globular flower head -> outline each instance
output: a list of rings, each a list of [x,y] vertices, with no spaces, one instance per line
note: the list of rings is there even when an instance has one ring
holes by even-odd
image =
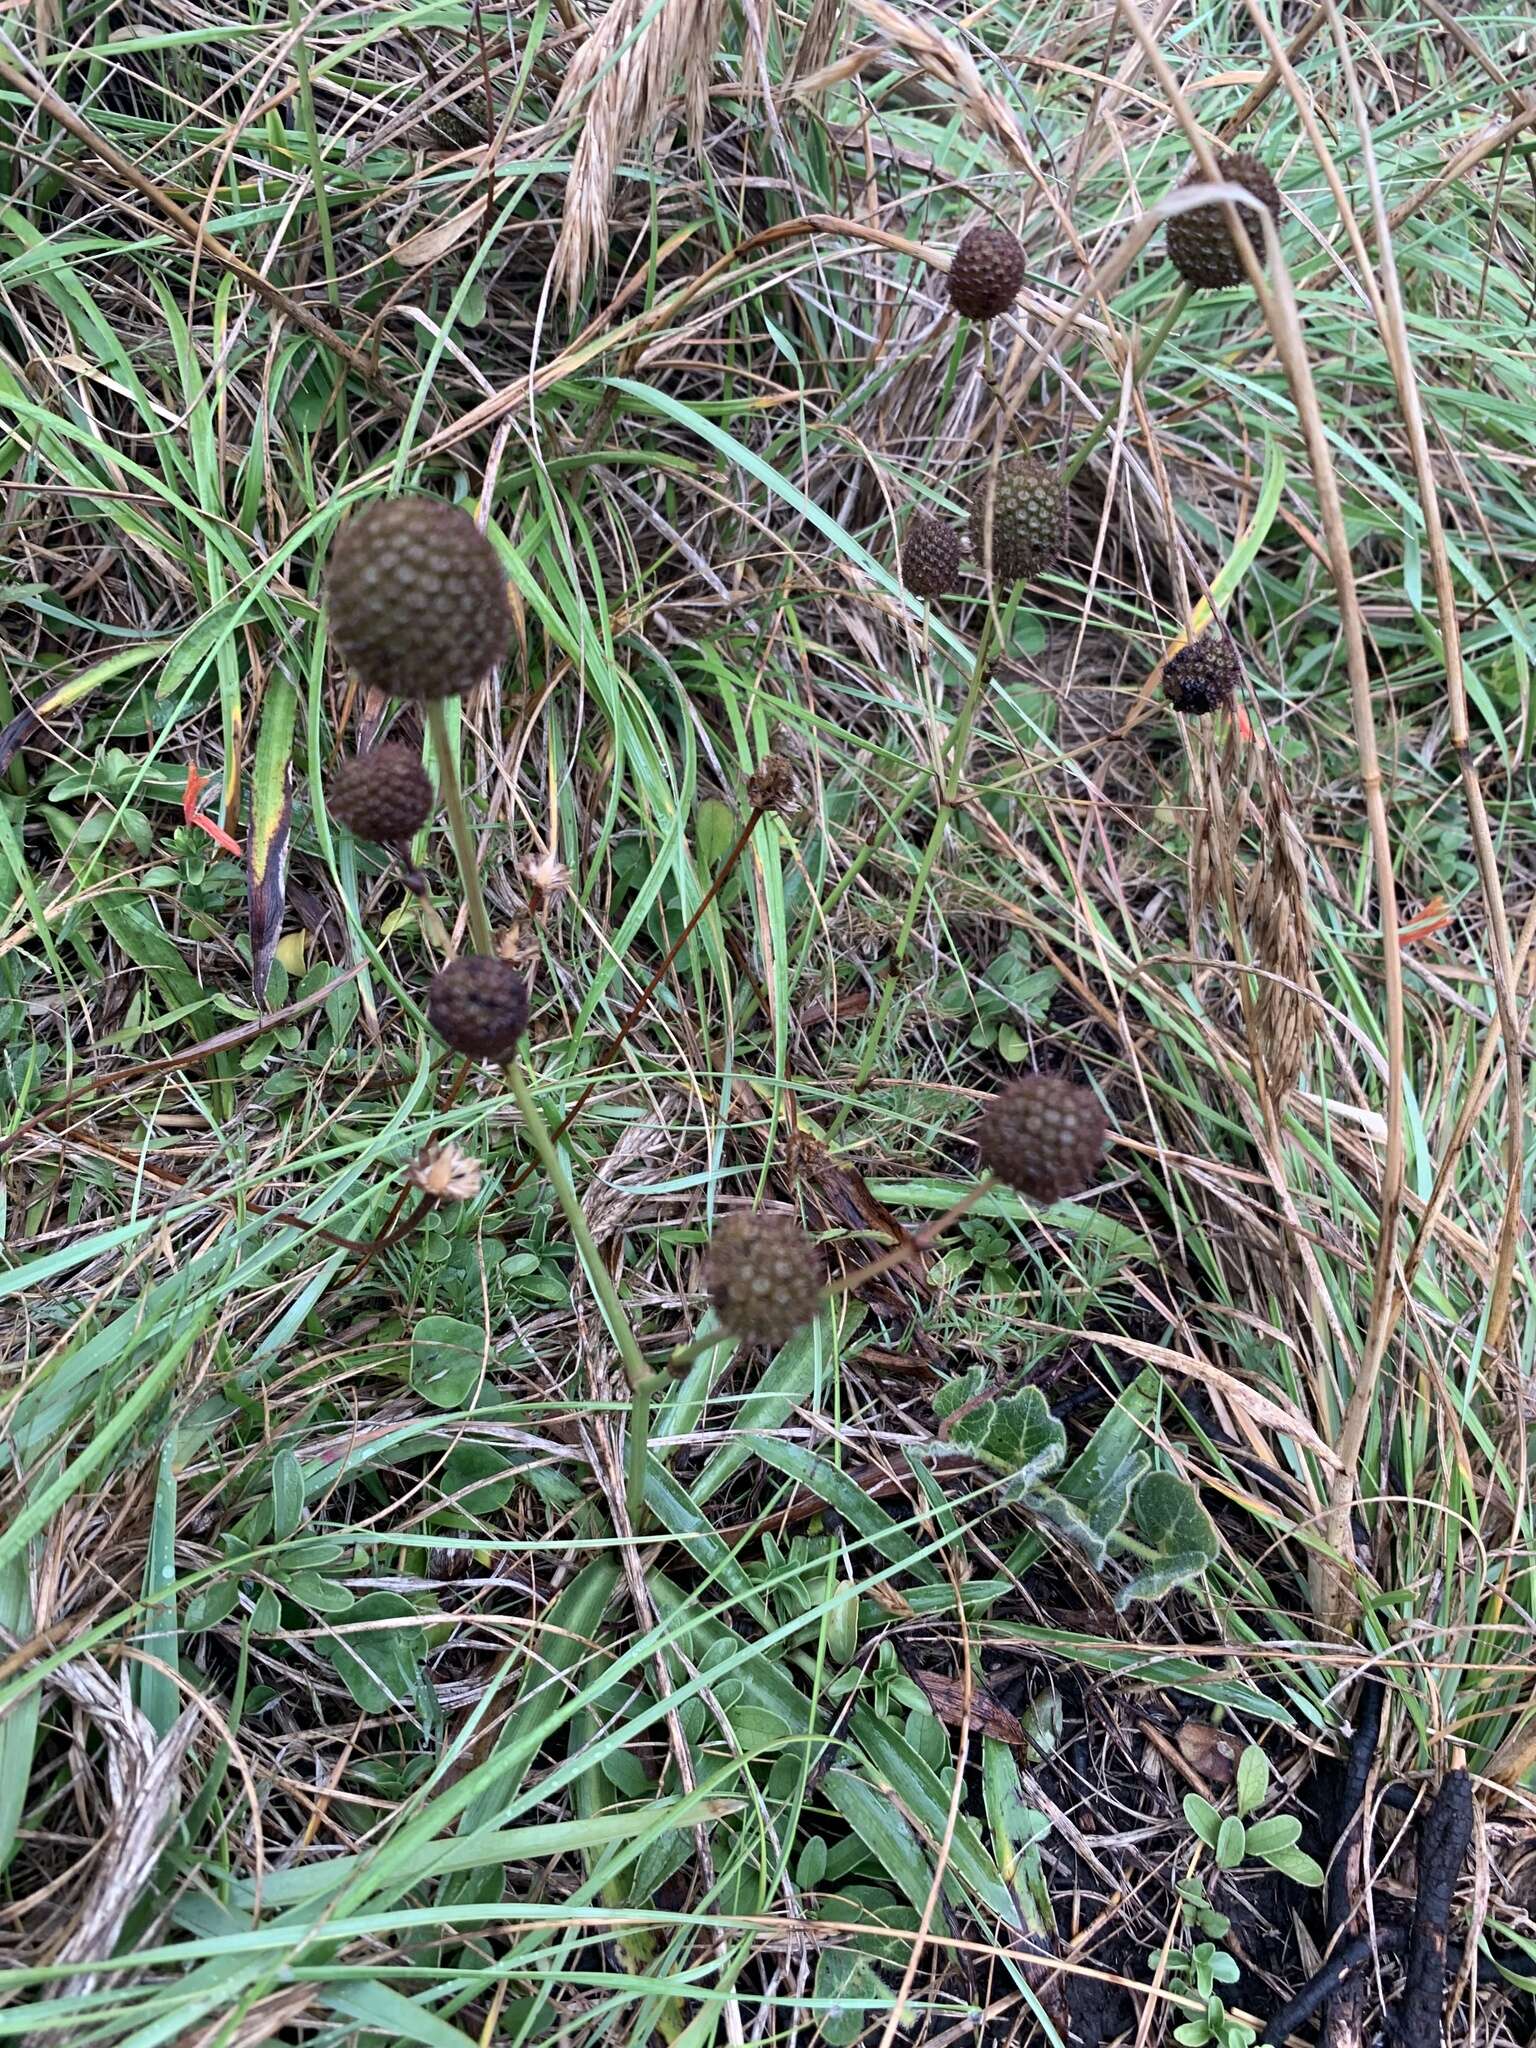
[[[825,1268],[820,1250],[792,1217],[781,1213],[739,1214],[722,1221],[710,1240],[705,1263],[706,1290],[721,1324],[730,1334],[751,1342],[779,1346],[817,1317],[825,1291]]]
[[[428,1016],[434,1028],[451,1048],[471,1058],[504,1061],[511,1057],[527,1026],[529,1011],[527,979],[506,960],[482,955],[465,955],[448,963],[433,977],[428,996]]]
[[[1230,701],[1241,678],[1241,662],[1229,639],[1218,629],[1211,629],[1170,657],[1163,670],[1164,691],[1172,708],[1184,715],[1200,716],[1215,712]]]
[[[1166,254],[1184,281],[1195,288],[1225,288],[1245,283],[1248,275],[1229,228],[1225,209],[1219,201],[1170,216],[1166,229]],[[1247,152],[1218,155],[1217,165],[1222,181],[1241,186],[1278,218],[1281,202],[1278,186],[1262,161]],[[1237,215],[1260,262],[1264,259],[1263,226],[1255,208],[1239,204]],[[1182,182],[1185,186],[1204,182],[1204,175],[1197,166]]]
[[[1065,545],[1067,500],[1065,489],[1055,471],[1036,456],[1019,454],[988,469],[976,482],[970,503],[969,530],[976,561],[992,581],[1003,584],[1037,576],[1056,562]]]
[[[948,294],[952,307],[964,317],[989,321],[1010,309],[1022,284],[1026,265],[1025,252],[1017,237],[1007,230],[988,225],[976,225],[966,231],[953,256],[948,277]]]
[[[1094,1178],[1104,1153],[1109,1126],[1094,1092],[1056,1075],[1030,1074],[1009,1082],[988,1103],[974,1131],[982,1166],[1005,1184],[1039,1202],[1053,1202],[1085,1188]]]
[[[464,510],[432,496],[410,496],[376,501],[346,520],[332,545],[325,578],[330,635],[340,654],[364,684],[395,696],[427,700],[463,694],[499,665],[506,652],[512,626],[506,582],[493,547]]]
[[[961,548],[959,534],[944,521],[919,508],[908,522],[901,550],[901,579],[906,589],[921,598],[932,599],[954,591],[960,570]]]
[[[414,747],[391,741],[340,761],[327,787],[327,802],[331,815],[359,838],[389,844],[411,839],[431,817],[435,799],[432,783]]]

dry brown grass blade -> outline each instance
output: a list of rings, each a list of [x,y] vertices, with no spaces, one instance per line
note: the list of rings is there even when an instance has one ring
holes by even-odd
[[[1380,915],[1387,1066],[1385,1098],[1387,1128],[1378,1205],[1378,1231],[1368,1329],[1339,1436],[1340,1470],[1332,1490],[1326,1534],[1329,1554],[1319,1554],[1314,1563],[1313,1602],[1324,1626],[1344,1626],[1355,1605],[1349,1529],[1358,1465],[1386,1352],[1399,1308],[1397,1236],[1403,1206],[1405,1041],[1403,976],[1391,833],[1385,799],[1363,625],[1340,492],[1291,277],[1273,220],[1263,216],[1270,283],[1234,209],[1228,221],[1291,389],[1307,451],[1340,614],[1349,675],[1351,705]],[[1214,153],[1164,57],[1131,0],[1117,0],[1120,15],[1144,51],[1208,181],[1219,179]]]
[[[552,269],[555,284],[574,304],[589,274],[600,265],[609,235],[614,184],[623,153],[666,120],[680,81],[690,139],[696,147],[704,130],[710,73],[723,21],[724,0],[624,0],[616,0],[572,60],[554,109],[554,119],[581,124]]]
[[[1350,95],[1377,233],[1377,319],[1391,361],[1425,523],[1426,552],[1431,565],[1444,655],[1451,740],[1457,759],[1490,931],[1490,960],[1505,1055],[1507,1116],[1506,1153],[1507,1187],[1487,1329],[1490,1348],[1502,1349],[1508,1322],[1515,1258],[1523,1220],[1521,1198],[1524,1138],[1522,1033],[1515,1006],[1512,949],[1501,874],[1471,743],[1470,717],[1456,598],[1420,391],[1415,373],[1393,243],[1370,134],[1369,121],[1337,5],[1327,0],[1329,21]]]
[[[48,1681],[86,1716],[105,1742],[111,1807],[91,1866],[88,1888],[75,1913],[74,1925],[53,1960],[62,1963],[88,1963],[109,1958],[164,1846],[165,1829],[179,1791],[182,1761],[203,1711],[198,1704],[186,1708],[164,1739],[157,1741],[149,1722],[128,1696],[125,1675],[114,1682],[91,1657],[79,1657],[56,1668]],[[76,1996],[88,1990],[94,1980],[86,1973],[60,1988],[60,1996]]]
[[[1264,855],[1249,875],[1245,906],[1256,961],[1263,970],[1255,1006],[1256,1054],[1263,1062],[1271,1101],[1277,1117],[1302,1071],[1316,1028],[1316,1012],[1311,989],[1312,925],[1305,839],[1297,813],[1274,756],[1266,749],[1263,756],[1259,802],[1259,833]]]

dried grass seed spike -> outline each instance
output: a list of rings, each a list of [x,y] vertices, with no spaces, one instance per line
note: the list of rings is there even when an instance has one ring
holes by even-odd
[[[1223,204],[1215,202],[1171,216],[1166,227],[1166,249],[1170,261],[1187,284],[1197,288],[1228,288],[1248,281],[1242,258],[1231,234]],[[1281,204],[1279,188],[1264,164],[1254,155],[1241,152],[1217,156],[1217,167],[1224,182],[1241,185],[1278,218]],[[1264,261],[1264,232],[1256,209],[1240,204],[1237,213],[1260,264]],[[1181,181],[1184,187],[1206,181],[1198,166]]]
[[[1024,278],[1026,260],[1022,244],[1010,231],[987,225],[977,225],[966,231],[954,253],[948,277],[948,297],[956,313],[977,320],[992,320],[1012,307]]]
[[[482,955],[466,955],[447,963],[433,978],[428,995],[428,1017],[434,1028],[451,1048],[470,1058],[503,1061],[511,1057],[527,1026],[529,1011],[528,989],[524,976],[506,960]]]
[[[493,547],[464,510],[432,496],[412,496],[376,501],[346,520],[333,543],[325,577],[330,634],[341,656],[365,685],[399,697],[431,699],[463,694],[498,666],[507,651],[511,627],[506,581]]]
[[[1055,1075],[1030,1074],[1005,1084],[986,1107],[974,1132],[982,1166],[999,1180],[1036,1201],[1052,1202],[1083,1189],[1093,1180],[1104,1153],[1109,1125],[1093,1091]]]
[[[823,1254],[790,1215],[772,1212],[728,1217],[714,1230],[705,1259],[706,1290],[721,1324],[731,1334],[750,1342],[779,1346],[817,1317],[826,1288]]]
[[[340,761],[325,792],[330,813],[358,838],[389,844],[410,840],[431,817],[435,800],[433,785],[414,747],[391,741]]]

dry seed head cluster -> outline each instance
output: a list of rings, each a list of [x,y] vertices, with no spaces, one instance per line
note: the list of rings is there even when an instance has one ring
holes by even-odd
[[[530,1008],[525,976],[508,962],[491,956],[467,955],[447,963],[433,978],[428,995],[428,1016],[434,1028],[452,1049],[470,1058],[504,1061],[511,1057],[526,1028]]]
[[[1197,288],[1220,288],[1240,285],[1248,279],[1242,256],[1233,239],[1222,202],[1213,202],[1169,217],[1166,230],[1167,256],[1186,283]],[[1217,165],[1222,181],[1243,187],[1277,218],[1280,210],[1280,191],[1264,163],[1253,155],[1241,152],[1218,156]],[[1255,208],[1240,204],[1236,211],[1259,262],[1264,260],[1263,225]],[[1182,180],[1185,187],[1207,181],[1198,166]]]
[[[1056,472],[1037,457],[1021,454],[984,471],[973,489],[969,511],[969,532],[976,560],[991,581],[1004,584],[1035,577],[1053,565],[1063,551],[1066,527],[1066,492]]]
[[[990,1101],[974,1131],[982,1166],[1002,1182],[1037,1201],[1051,1202],[1080,1191],[1092,1182],[1103,1156],[1109,1126],[1093,1091],[1055,1075],[1030,1074],[1008,1083]]]
[[[327,804],[332,815],[358,838],[389,844],[410,840],[433,815],[434,788],[415,748],[392,741],[343,760],[335,770],[327,790]]]
[[[945,522],[924,510],[918,508],[909,519],[901,550],[901,579],[907,590],[917,597],[928,599],[939,597],[953,591],[958,580],[961,561],[961,547],[959,534]]]
[[[738,1214],[721,1222],[710,1240],[704,1268],[707,1293],[723,1328],[741,1340],[779,1346],[817,1317],[826,1285],[823,1254],[792,1217],[782,1213]]]
[[[1241,662],[1231,642],[1219,628],[1212,628],[1170,657],[1164,667],[1163,680],[1165,693],[1172,708],[1183,715],[1198,716],[1211,714],[1229,703],[1241,678]]]
[[[948,276],[948,297],[955,311],[968,318],[985,321],[1001,315],[1013,305],[1023,281],[1026,266],[1024,249],[1012,232],[980,224],[967,230],[955,251]]]
[[[463,694],[500,664],[508,647],[511,624],[506,582],[494,549],[466,512],[436,497],[414,496],[377,501],[351,517],[342,527],[330,551],[326,582],[330,634],[341,656],[365,685],[394,696],[427,700]]]

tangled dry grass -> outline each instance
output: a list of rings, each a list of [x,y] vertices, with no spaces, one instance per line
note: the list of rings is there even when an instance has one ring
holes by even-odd
[[[0,1517],[0,1993],[17,2036],[109,2043],[870,2042],[1071,2042],[1244,2041],[1363,1941],[1328,2039],[1530,2039],[1533,1607],[1525,1066],[1535,920],[1530,789],[1531,92],[1522,26],[1488,8],[1053,4],[984,14],[840,3],[278,8],[92,1],[0,27],[0,392],[6,558],[0,800],[4,1435]],[[578,1193],[602,1276],[580,1253],[506,1089],[441,1058],[421,1007],[432,966],[471,935],[443,832],[417,837],[417,874],[336,828],[323,789],[341,753],[423,729],[327,654],[321,570],[343,508],[409,488],[470,502],[511,578],[512,656],[448,718],[498,950],[531,976],[530,1087]],[[763,1207],[798,1214],[849,1291],[782,1349],[706,1345],[657,1392],[639,1514],[625,1472],[632,1394],[600,1276],[647,1361],[708,1336],[700,1261],[716,1221]],[[892,567],[914,506],[958,524],[975,482],[1021,445],[1072,476],[1065,559],[1021,590],[914,601]],[[998,1189],[938,1233],[974,1182],[974,1106],[1030,1067],[1091,1084],[1115,1132],[1092,1197],[1041,1211]],[[1285,194],[1244,289],[1185,298],[1160,253],[1180,179],[1241,137]],[[1164,1554],[1131,1519],[1094,1549],[1088,1447],[1105,1468],[1195,1488],[1220,1554],[1155,1598],[1122,1598]],[[1254,1746],[1328,1886],[1202,1848],[1184,1795],[1233,1811],[1235,1758]],[[1018,233],[1025,287],[984,337],[947,308],[947,256],[973,219]],[[1229,716],[1179,723],[1160,691],[1164,660],[1217,618],[1242,647],[1246,681]],[[1203,1911],[1228,1921],[1219,2020],[1193,1979]],[[1444,1985],[1416,1969],[1443,1891]],[[1055,1442],[1080,1494],[1030,1492]],[[1465,1865],[1449,1800],[1471,1785]]]

